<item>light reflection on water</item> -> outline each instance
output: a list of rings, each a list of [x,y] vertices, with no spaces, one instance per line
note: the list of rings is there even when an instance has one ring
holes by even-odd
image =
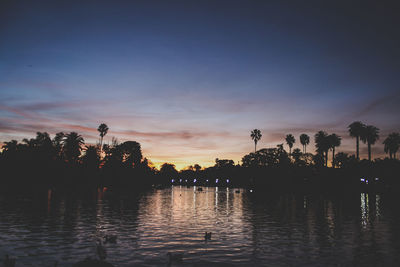
[[[166,265],[166,252],[183,252],[185,256],[182,265],[214,265],[224,263],[231,265],[250,265],[286,266],[301,265],[313,266],[332,265],[399,265],[400,246],[399,219],[394,201],[381,195],[363,193],[355,197],[309,195],[255,194],[247,191],[222,188],[207,188],[174,186],[170,188],[151,191],[139,196],[115,196],[102,190],[93,193],[84,198],[69,198],[48,190],[42,198],[0,197],[0,258],[7,253],[17,258],[18,266],[52,266],[57,259],[60,266],[69,266],[73,263],[88,256],[95,257],[95,240],[105,234],[117,234],[118,244],[107,244],[108,261],[117,266],[143,266]],[[212,240],[204,242],[204,232],[213,232]]]

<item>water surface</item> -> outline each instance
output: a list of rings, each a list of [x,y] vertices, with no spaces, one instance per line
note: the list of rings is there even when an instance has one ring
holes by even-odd
[[[347,266],[351,265],[374,266],[400,266],[400,222],[396,200],[388,196],[363,193],[349,196],[335,195],[307,195],[259,193],[245,190],[205,187],[199,192],[196,187],[173,187],[154,190],[138,195],[128,195],[118,196],[97,191],[80,197],[67,196],[50,191],[37,197],[0,196],[0,257],[9,254],[17,259],[17,266],[53,266],[56,259],[60,266],[68,266],[89,256],[96,257],[96,240],[107,233],[119,236],[116,244],[106,244],[109,262],[117,266],[142,266],[167,265],[167,252],[184,252],[184,261],[178,265],[188,266],[217,265],[222,264],[244,266],[253,265],[276,266]],[[210,241],[203,240],[205,231],[213,233]]]

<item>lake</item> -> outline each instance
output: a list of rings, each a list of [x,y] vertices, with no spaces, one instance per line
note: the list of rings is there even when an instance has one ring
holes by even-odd
[[[184,252],[184,258],[180,266],[252,265],[263,266],[347,266],[351,265],[374,266],[400,266],[400,218],[397,198],[393,196],[362,193],[355,193],[351,195],[331,195],[315,194],[311,195],[250,192],[249,190],[205,187],[200,192],[197,187],[174,186],[162,189],[155,189],[139,194],[126,194],[116,195],[103,190],[78,196],[70,196],[50,190],[34,197],[10,196],[0,196],[0,258],[8,254],[17,259],[17,266],[54,266],[56,259],[59,266],[68,266],[89,256],[96,257],[96,239],[107,234],[118,235],[117,244],[106,243],[107,261],[117,266],[162,266],[167,264],[167,252]],[[205,231],[213,233],[210,241],[204,241]]]

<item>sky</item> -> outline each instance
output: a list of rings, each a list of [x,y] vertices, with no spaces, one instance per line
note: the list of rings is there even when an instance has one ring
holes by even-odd
[[[356,141],[348,136],[347,125],[357,120],[380,128],[380,139],[373,148],[373,156],[384,156],[382,142],[389,133],[400,130],[400,74],[400,36],[398,28],[400,24],[399,8],[391,1],[108,1],[22,1],[2,0],[0,4],[0,142],[34,137],[36,131],[46,131],[53,136],[57,132],[78,131],[88,143],[97,143],[99,138],[97,128],[100,123],[106,123],[110,129],[104,140],[106,144],[114,137],[121,141],[134,140],[141,143],[143,154],[157,166],[165,162],[174,163],[179,169],[197,163],[203,166],[213,165],[216,158],[233,159],[236,163],[246,154],[254,150],[254,144],[250,137],[250,130],[259,128],[263,135],[257,148],[273,147],[284,142],[284,135],[291,133],[297,138],[294,147],[301,147],[298,136],[304,132],[311,136],[310,153],[315,151],[313,136],[319,129],[340,135],[343,140],[338,152],[354,153]],[[366,157],[367,145],[361,145],[361,156]]]

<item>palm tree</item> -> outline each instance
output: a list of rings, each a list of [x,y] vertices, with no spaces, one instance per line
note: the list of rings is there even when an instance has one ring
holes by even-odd
[[[58,158],[62,158],[63,154],[62,147],[63,149],[63,141],[65,137],[65,134],[62,132],[57,132],[55,136],[52,141],[54,149],[55,149],[56,154]]]
[[[360,138],[364,131],[365,127],[365,125],[359,121],[355,121],[348,126],[349,130],[349,133],[351,137],[355,137],[356,139],[356,157],[358,161],[359,159],[359,142]]]
[[[102,148],[103,138],[107,133],[109,129],[107,125],[105,123],[101,123],[103,124],[100,124],[97,130],[100,134],[100,149],[102,152]]]
[[[377,127],[370,125],[369,125],[365,127],[363,133],[360,137],[363,142],[363,143],[367,143],[368,147],[368,160],[371,161],[371,145],[375,144],[375,143],[379,138],[379,130]]]
[[[315,139],[315,143],[317,150],[318,153],[322,156],[324,160],[325,166],[327,166],[328,158],[328,151],[330,147],[329,141],[328,138],[328,134],[324,131],[320,131],[316,133],[314,137]]]
[[[120,149],[122,150],[123,154],[123,159],[127,167],[137,167],[139,166],[142,159],[142,156],[141,147],[139,143],[135,141],[126,141],[120,145]]]
[[[300,137],[300,143],[302,144],[303,148],[303,153],[306,153],[306,147],[309,143],[310,141],[310,137],[306,134],[301,134]]]
[[[295,144],[295,139],[293,135],[292,134],[288,134],[288,136],[287,134],[285,138],[287,145],[288,143],[289,149],[289,155],[291,155],[291,150],[293,146],[294,142]]]
[[[193,166],[196,172],[199,172],[200,171],[202,167],[198,164],[196,164]]]
[[[63,142],[63,148],[65,152],[66,157],[69,162],[76,162],[81,153],[82,147],[84,144],[84,140],[81,135],[75,132],[71,132],[71,133],[65,135]]]
[[[252,140],[254,141],[255,145],[255,154],[257,150],[256,149],[257,142],[261,139],[262,135],[260,130],[259,129],[255,129],[251,131],[251,135],[250,135]]]
[[[394,158],[395,160],[396,158],[396,153],[400,147],[400,134],[398,133],[392,132],[394,133],[389,134],[389,136],[385,139],[383,143],[384,145],[384,149],[385,153],[389,153],[390,159]]]
[[[341,137],[335,134],[332,134],[328,136],[328,140],[330,147],[332,150],[332,167],[335,168],[335,147],[337,147],[341,145]]]

